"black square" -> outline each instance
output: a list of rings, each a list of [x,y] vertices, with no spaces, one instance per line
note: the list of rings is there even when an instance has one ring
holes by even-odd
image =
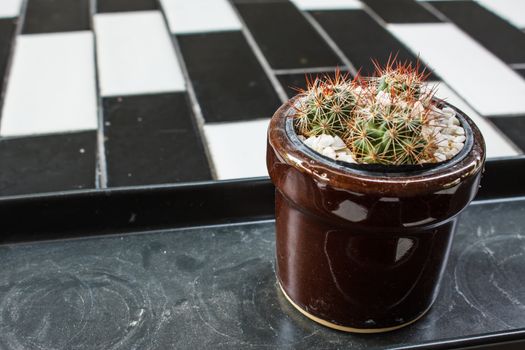
[[[288,2],[271,2],[266,3],[237,3],[236,6],[243,19],[272,68],[277,69],[284,69],[310,67],[330,67],[342,64],[339,59],[325,41],[310,24],[299,10],[292,4]]]
[[[391,56],[397,56],[398,61],[407,61],[415,63],[417,59],[406,47],[382,26],[363,10],[341,10],[337,11],[314,11],[312,14],[328,33],[343,52],[358,70],[361,69],[361,74],[366,76],[374,74],[375,69],[371,59],[376,59],[381,64],[385,64]],[[438,80],[434,73],[428,80]]]
[[[430,12],[415,0],[362,0],[387,23],[423,23],[442,22],[435,15]]]
[[[97,0],[97,13],[112,12],[140,11],[155,10],[158,8],[157,4],[155,0]]]
[[[506,117],[502,116],[495,117],[490,117],[491,122],[495,124],[514,144],[520,148],[522,152],[525,151],[525,116],[510,116]],[[491,142],[488,139],[487,142]]]
[[[49,192],[89,188],[94,188],[96,183],[96,130],[70,133],[0,139],[0,162],[2,169],[0,173],[0,196],[45,192]]]
[[[90,0],[28,0],[27,8],[23,28],[22,30],[23,34],[73,31],[90,30]]]
[[[193,116],[188,104],[185,93],[172,93],[104,98],[103,102],[104,120],[105,150],[108,174],[108,186],[126,186],[210,180],[211,176],[201,138],[194,125]]]
[[[206,122],[227,122],[271,117],[279,105],[280,101],[265,72],[260,65],[241,32],[234,31],[230,32],[184,35],[177,36],[186,65]]]

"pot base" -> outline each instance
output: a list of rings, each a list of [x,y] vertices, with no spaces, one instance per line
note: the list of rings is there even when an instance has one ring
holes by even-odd
[[[409,325],[417,321],[427,313],[431,306],[422,313],[415,318],[403,324],[391,327],[381,328],[357,328],[344,326],[327,321],[316,316],[311,314],[303,309],[292,300],[285,291],[280,282],[278,282],[280,288],[283,294],[290,304],[305,316],[314,321],[324,326],[341,331],[353,333],[380,333],[387,332],[399,329]]]

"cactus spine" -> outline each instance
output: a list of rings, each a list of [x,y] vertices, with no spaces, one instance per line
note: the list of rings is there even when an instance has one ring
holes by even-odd
[[[444,115],[433,99],[434,91],[425,87],[426,73],[420,71],[419,64],[401,63],[390,60],[385,67],[381,67],[376,62],[376,76],[368,78],[358,77],[352,80],[337,71],[334,78],[326,77],[309,80],[307,89],[300,92],[299,103],[296,107],[294,124],[297,132],[307,138],[324,134],[341,137],[357,163],[394,165],[409,164],[419,164],[442,161],[442,155],[435,156],[442,138],[439,134],[439,128],[434,128],[437,119],[440,123]]]
[[[295,123],[295,127],[300,134],[307,137],[325,134],[333,136],[340,135],[345,132],[345,126],[348,122],[354,108],[357,99],[354,90],[348,80],[348,75],[343,75],[338,69],[333,77],[325,77],[322,79],[317,77],[313,80],[307,80],[308,88],[300,93],[304,98],[300,100],[300,105],[296,106]]]

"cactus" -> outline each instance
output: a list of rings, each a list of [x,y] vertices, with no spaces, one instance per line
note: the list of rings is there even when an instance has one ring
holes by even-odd
[[[358,75],[354,80],[350,80],[337,71],[334,78],[325,77],[309,80],[307,89],[300,93],[301,98],[294,117],[294,124],[297,132],[306,138],[324,134],[340,137],[345,143],[350,154],[357,163],[394,165],[431,163],[442,161],[446,150],[448,158],[460,152],[456,142],[454,151],[440,149],[449,136],[440,133],[441,128],[434,126],[447,122],[448,116],[438,107],[433,97],[435,91],[426,88],[425,83],[428,74],[420,70],[419,64],[402,63],[389,60],[383,69],[376,61],[376,76],[369,78],[363,78]]]
[[[364,108],[356,113],[357,117],[352,119],[353,123],[349,126],[344,139],[357,162],[372,164],[385,164],[389,165],[416,164],[428,162],[432,158],[436,148],[436,144],[433,133],[423,132],[430,119],[429,115],[431,110],[431,98],[423,93],[423,83],[426,78],[426,73],[420,71],[418,62],[414,67],[411,63],[401,63],[390,59],[383,69],[375,60],[376,76],[369,79],[366,88],[369,92],[367,102]]]
[[[385,93],[389,93],[391,96],[409,100],[419,98],[422,86],[428,75],[424,70],[420,70],[419,60],[414,66],[409,62],[396,62],[395,59],[390,58],[385,67],[381,67],[377,61],[373,61],[376,71],[376,77],[372,78],[377,86],[377,91],[381,91]]]
[[[299,133],[307,137],[325,134],[333,136],[340,135],[345,132],[345,126],[354,109],[357,98],[348,79],[348,74],[342,74],[338,69],[333,77],[326,76],[322,78],[317,77],[313,80],[307,78],[307,89],[300,91],[301,98],[298,106],[295,106],[296,112],[294,116],[295,120],[295,126]]]
[[[376,104],[371,109],[367,118],[356,118],[347,132],[344,139],[357,162],[371,164],[390,164],[394,165],[405,164],[419,164],[433,154],[431,144],[422,132],[426,119],[420,114],[413,115],[409,107],[405,108],[386,106]]]

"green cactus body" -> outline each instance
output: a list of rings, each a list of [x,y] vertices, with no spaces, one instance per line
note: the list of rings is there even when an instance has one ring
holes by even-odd
[[[297,132],[307,138],[324,134],[341,137],[357,163],[395,165],[436,162],[435,154],[438,142],[436,135],[429,126],[430,113],[440,113],[432,99],[434,93],[423,89],[425,74],[418,72],[418,66],[413,68],[411,64],[389,64],[383,69],[378,68],[378,76],[370,78],[357,78],[350,82],[336,73],[336,78],[315,79],[301,95],[294,122]]]
[[[327,134],[332,136],[341,135],[345,132],[345,126],[348,122],[356,103],[356,97],[349,84],[341,81],[335,82],[331,81],[325,82],[317,79],[310,88],[302,94],[302,98],[295,117],[295,125],[297,130],[306,137]]]
[[[377,86],[378,91],[382,91],[387,92],[394,96],[403,97],[411,97],[418,98],[420,94],[421,82],[418,78],[413,76],[409,74],[397,73],[391,73],[386,73],[379,78],[378,79]]]
[[[368,119],[357,119],[353,127],[348,133],[346,141],[353,153],[355,158],[358,162],[370,164],[391,164],[395,165],[404,164],[418,164],[423,157],[429,144],[421,134],[423,122],[420,118],[410,118],[397,111],[391,111],[389,114],[379,113]]]

